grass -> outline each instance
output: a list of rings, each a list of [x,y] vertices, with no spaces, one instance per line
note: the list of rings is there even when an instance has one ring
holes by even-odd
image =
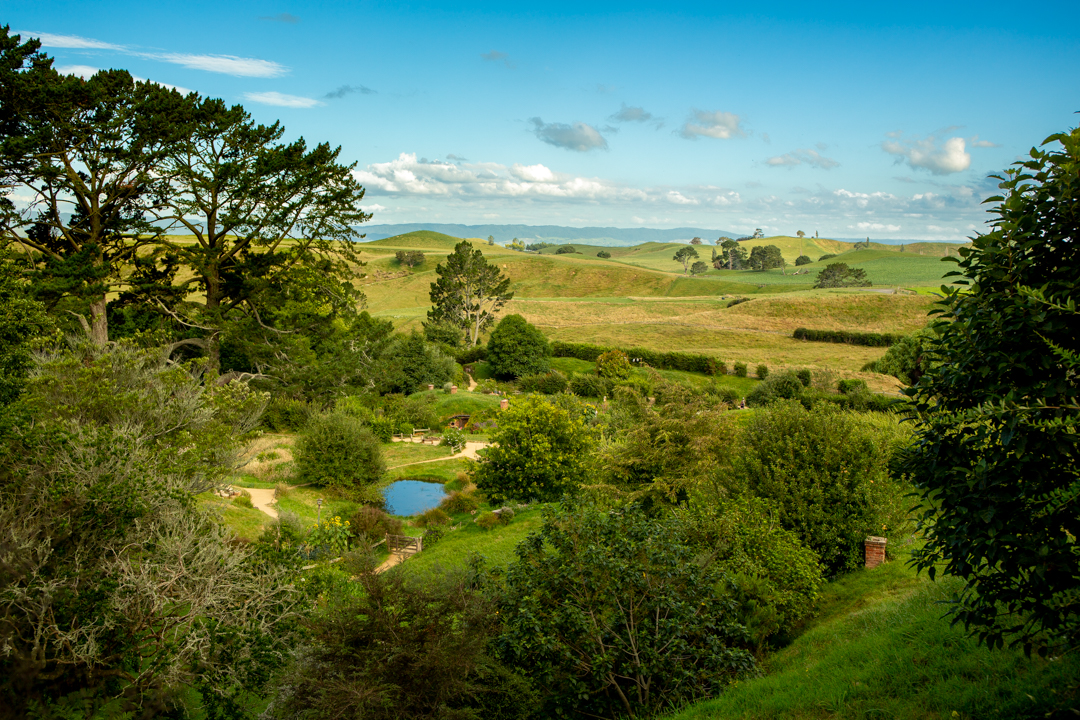
[[[298,487],[290,490],[287,495],[278,499],[277,506],[279,513],[290,512],[296,513],[303,520],[314,525],[319,515],[317,501],[320,497],[323,501],[321,513],[322,517],[330,518],[336,515],[346,519],[352,516],[360,507],[359,503],[336,496],[332,491],[326,488],[310,487]]]
[[[388,472],[383,482],[384,486],[401,479],[424,480],[443,483],[455,480],[458,472],[465,470],[468,466],[468,461],[462,458],[436,462],[432,462],[393,469]]]
[[[249,541],[257,540],[262,534],[264,528],[272,518],[257,509],[243,507],[235,504],[231,501],[208,492],[196,496],[202,507],[220,513],[221,522],[237,537]]]
[[[454,516],[454,523],[461,527],[450,532],[438,542],[412,558],[406,563],[411,570],[418,571],[463,566],[475,553],[483,556],[488,566],[506,566],[515,559],[514,549],[529,533],[539,530],[542,524],[541,507],[536,505],[517,512],[510,524],[485,531],[473,522],[473,516],[468,515]]]
[[[932,583],[925,576],[919,577],[901,561],[894,561],[873,570],[854,573],[826,585],[819,615],[799,638],[765,662],[766,675],[733,685],[719,698],[698,703],[668,716],[667,720],[719,720],[727,718],[1004,718],[1035,717],[1074,706],[1080,698],[1080,657],[1073,655],[1051,660],[1029,659],[1017,650],[988,651],[943,618],[946,600],[963,585],[951,578]]]
[[[465,414],[472,414],[486,408],[499,407],[499,398],[495,396],[468,392],[460,387],[457,394],[446,394],[440,390],[424,391],[415,394],[410,397],[420,397],[429,396],[434,398],[434,404],[436,411],[442,419],[448,418],[454,415]]]
[[[382,445],[382,453],[388,469],[392,469],[401,465],[450,457],[453,453],[449,447],[444,446],[407,442],[397,442]]]

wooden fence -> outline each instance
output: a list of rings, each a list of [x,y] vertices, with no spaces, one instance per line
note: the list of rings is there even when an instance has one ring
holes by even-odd
[[[403,556],[408,557],[422,551],[422,538],[418,537],[391,535],[387,534],[386,539],[387,547],[391,554],[399,554]]]

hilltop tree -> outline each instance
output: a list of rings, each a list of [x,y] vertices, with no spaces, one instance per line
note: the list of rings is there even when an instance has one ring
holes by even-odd
[[[917,437],[898,468],[912,476],[923,499],[921,524],[927,543],[915,554],[917,566],[933,576],[936,569],[965,580],[968,585],[952,607],[953,617],[992,648],[1010,641],[1042,653],[1080,645],[1080,566],[1077,562],[1080,484],[1080,354],[1077,268],[1080,262],[1076,231],[1080,201],[1080,128],[1052,136],[1002,176],[992,231],[959,250],[958,268],[965,284],[944,288],[935,328],[941,339],[928,338],[935,361],[909,392],[918,418]]]
[[[805,232],[801,230],[798,230],[796,234],[798,238],[804,238],[805,236]]]
[[[478,345],[480,333],[492,324],[498,311],[514,296],[509,290],[511,280],[501,273],[498,268],[488,263],[480,250],[475,250],[467,240],[456,245],[445,264],[439,264],[436,269],[438,279],[431,284],[429,296],[433,306],[428,313],[428,320],[435,323],[445,320],[464,330],[469,345]]]
[[[751,269],[758,271],[763,271],[774,268],[784,266],[784,261],[780,249],[774,245],[768,246],[756,246],[751,249],[748,263]]]
[[[721,245],[722,253],[722,263],[718,266],[715,260],[713,266],[720,270],[724,265],[730,270],[740,269],[746,265],[748,259],[745,249],[736,241],[730,238],[724,238]]]
[[[149,82],[135,82],[125,70],[99,71],[88,80],[55,72],[48,57],[37,53],[37,40],[21,44],[5,27],[0,30],[3,57],[0,171],[8,193],[28,197],[28,204],[18,212],[5,197],[3,239],[29,249],[33,267],[31,274],[36,295],[51,309],[68,300],[65,310],[77,316],[91,339],[100,346],[109,341],[107,310],[111,292],[122,286],[121,268],[133,263],[141,248],[156,241],[161,231],[145,217],[155,200],[151,191],[166,151],[183,133],[177,119],[186,116],[185,102],[180,94]]]
[[[760,239],[764,237],[763,229],[757,227],[751,237],[751,239]]]
[[[831,263],[819,272],[815,288],[858,287],[868,287],[872,284],[867,277],[864,269],[852,268],[845,263]]]
[[[694,236],[690,241],[690,245],[701,245],[703,240],[699,237]]]
[[[681,262],[684,268],[684,274],[687,273],[691,261],[696,259],[700,256],[694,247],[688,245],[680,248],[674,255],[673,260]]]
[[[495,240],[493,236],[489,234],[487,241],[488,245],[490,246],[495,244]]]

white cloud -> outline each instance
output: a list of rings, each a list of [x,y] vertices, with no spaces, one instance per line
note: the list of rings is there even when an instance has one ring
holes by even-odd
[[[581,152],[585,152],[595,149],[608,149],[607,141],[595,127],[582,122],[576,122],[571,124],[557,123],[544,123],[541,118],[535,117],[528,120],[533,126],[533,133],[542,141],[557,147]]]
[[[859,222],[855,225],[849,225],[848,229],[857,229],[861,231],[888,231],[893,232],[901,230],[901,226],[897,225],[874,222],[867,222]]]
[[[182,66],[186,68],[218,73],[241,77],[251,77],[268,78],[281,76],[288,72],[288,68],[276,62],[252,58],[246,58],[229,55],[220,55],[173,53],[150,54],[146,53],[134,53],[140,56]]]
[[[531,182],[554,182],[556,179],[554,173],[548,168],[541,164],[526,166],[515,164],[510,169],[511,174],[519,179]]]
[[[713,112],[703,111],[694,109],[691,116],[684,124],[678,134],[687,139],[695,139],[700,136],[710,137],[720,139],[729,139],[733,137],[744,137],[747,133],[742,129],[740,116],[732,113],[720,111]]]
[[[75,49],[82,49],[125,50],[123,47],[94,39],[71,35],[60,35],[48,33],[39,33],[31,31],[20,31],[21,35],[39,39],[43,47]]]
[[[792,167],[804,164],[821,169],[828,170],[840,166],[839,162],[827,157],[812,149],[801,149],[770,158],[765,162],[769,165],[776,167],[783,166]]]
[[[249,101],[267,105],[294,108],[308,108],[325,104],[317,100],[310,98],[285,94],[274,91],[266,92],[250,92],[244,93],[244,98]]]
[[[902,140],[893,132],[889,137],[898,138],[884,141],[880,144],[884,151],[895,156],[897,163],[905,162],[913,168],[929,170],[932,174],[943,175],[965,171],[971,166],[971,156],[966,150],[965,138],[952,137],[939,144],[936,137],[932,135],[922,139]]]

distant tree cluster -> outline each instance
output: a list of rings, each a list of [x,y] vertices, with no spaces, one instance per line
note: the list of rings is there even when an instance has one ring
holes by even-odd
[[[555,254],[574,254],[578,252],[573,245],[563,245],[557,249]]]
[[[424,252],[412,250],[400,250],[395,253],[395,258],[399,264],[407,267],[412,268],[423,263],[425,259]]]
[[[851,268],[845,263],[831,263],[819,272],[814,288],[863,287],[869,287],[873,285],[867,277],[865,270],[858,268]]]
[[[749,268],[756,271],[763,271],[784,266],[785,262],[778,246],[772,245],[767,246],[754,246],[751,250],[748,261]]]

